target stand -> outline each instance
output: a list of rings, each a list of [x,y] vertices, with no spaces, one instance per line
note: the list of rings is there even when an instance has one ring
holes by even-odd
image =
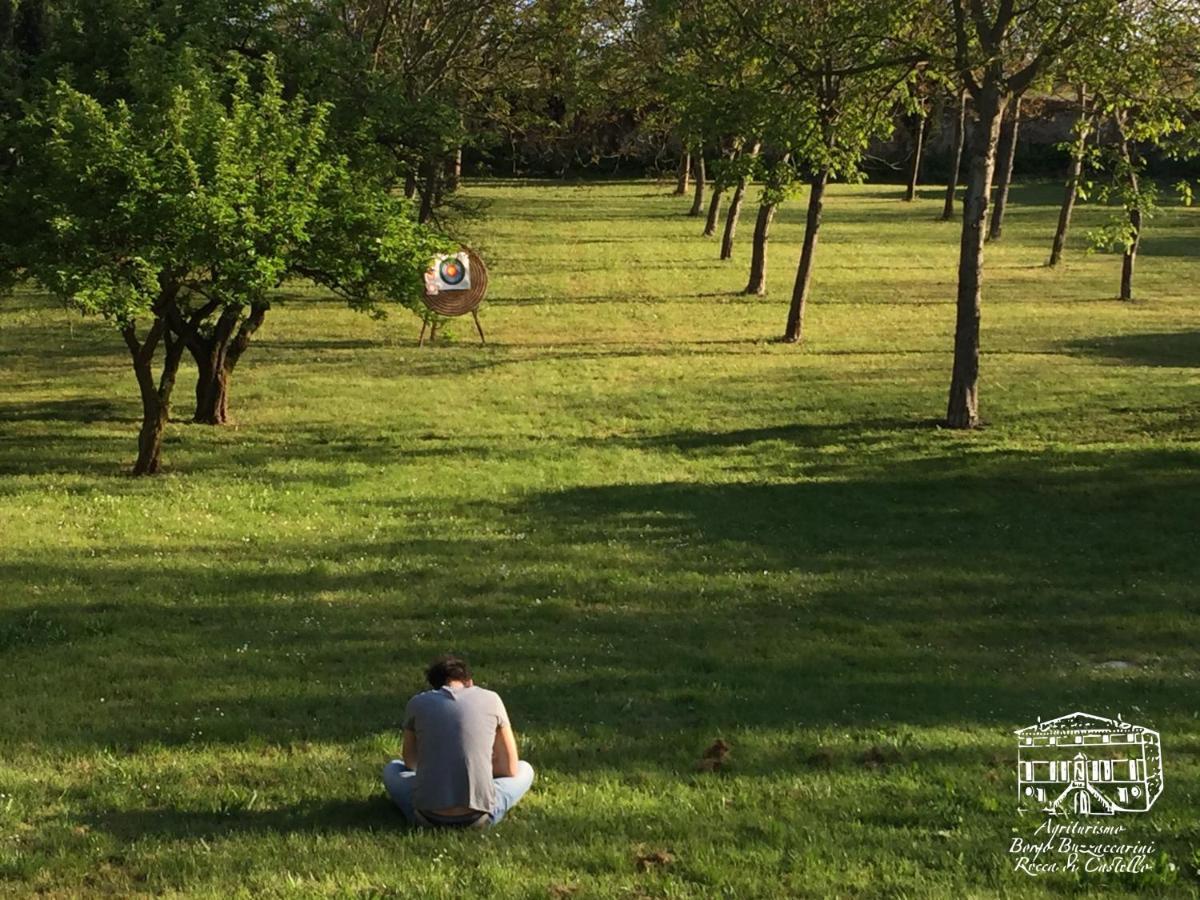
[[[465,247],[455,253],[436,257],[425,276],[425,290],[422,296],[423,302],[428,309],[440,316],[451,318],[471,314],[482,345],[487,343],[478,315],[478,309],[486,294],[488,283],[488,273],[485,263],[474,250]],[[424,346],[427,332],[430,343],[436,338],[438,323],[425,320],[422,324],[418,346]]]

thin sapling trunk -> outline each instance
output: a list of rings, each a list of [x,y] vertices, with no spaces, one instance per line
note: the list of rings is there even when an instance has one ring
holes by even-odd
[[[439,198],[440,167],[438,157],[431,154],[425,163],[421,189],[421,201],[418,218],[419,223],[426,224],[432,218],[435,206]]]
[[[768,249],[771,227],[779,205],[783,197],[783,186],[787,175],[785,171],[789,165],[791,156],[790,152],[783,156],[769,172],[757,215],[752,243],[752,252],[750,270],[747,285],[742,293],[761,296],[767,293],[766,282]]]
[[[691,168],[691,151],[685,149],[679,163],[676,186],[674,192],[675,195],[685,195],[689,189],[689,180]]]
[[[913,131],[913,140],[914,144],[910,166],[906,191],[903,199],[907,202],[912,202],[916,199],[917,189],[919,184],[926,132],[929,118],[926,114],[921,114]]]
[[[968,96],[967,88],[962,88],[959,92],[957,115],[953,137],[951,160],[951,168],[945,195],[942,217],[942,221],[949,221],[954,217],[955,199],[961,168],[966,132],[966,115]]]
[[[732,197],[726,219],[720,255],[720,259],[725,260],[732,258],[734,241],[744,199],[748,178],[747,174],[742,173],[739,178]],[[752,159],[757,157],[760,146],[757,142],[750,151],[749,155]]]
[[[705,226],[703,233],[704,236],[712,236],[715,234],[720,213],[721,201],[725,188],[721,180],[719,178],[715,183],[711,194]]]
[[[804,238],[783,340],[788,343],[796,343],[802,340],[805,313],[809,294],[817,244],[823,211],[823,197],[830,173],[829,167],[822,167],[811,180]]]
[[[1013,173],[1021,120],[1022,100],[1018,96],[1012,103],[1012,115],[1003,126],[997,152],[997,170],[995,178],[997,182],[996,201],[992,211],[988,236],[988,240],[995,241],[1002,238],[1003,221],[1006,210]]]
[[[1061,262],[1081,181],[1091,120],[1087,107],[1086,89],[1081,85],[1078,93],[1080,113],[1076,126],[1076,135],[1072,148],[1070,165],[1048,265],[1052,267],[1057,265]]]
[[[694,161],[694,197],[689,216],[698,217],[704,212],[704,206],[706,186],[706,165],[702,147],[698,149]]]
[[[767,254],[770,231],[777,208],[777,202],[769,198],[764,198],[758,210],[753,238],[751,263],[748,282],[743,294],[762,296],[766,294]]]
[[[1143,215],[1140,202],[1140,186],[1138,173],[1134,161],[1126,129],[1126,113],[1117,116],[1117,125],[1122,159],[1127,171],[1131,199],[1127,202],[1129,223],[1129,228],[1123,254],[1120,293],[1120,299],[1127,301],[1133,299],[1132,287],[1143,224]]]

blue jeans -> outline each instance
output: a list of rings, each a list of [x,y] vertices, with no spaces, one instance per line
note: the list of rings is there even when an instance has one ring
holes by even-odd
[[[495,795],[495,805],[490,814],[490,825],[497,825],[512,807],[516,805],[530,788],[534,779],[534,770],[528,762],[521,760],[518,764],[518,771],[514,777],[494,777]],[[385,788],[391,800],[401,811],[410,823],[417,824],[413,799],[413,790],[415,771],[408,768],[402,761],[397,759],[390,762],[383,768],[382,777]]]

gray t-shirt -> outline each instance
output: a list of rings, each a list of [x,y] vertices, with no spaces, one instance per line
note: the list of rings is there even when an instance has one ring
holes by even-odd
[[[448,686],[416,694],[406,705],[404,727],[416,732],[418,743],[418,762],[414,786],[414,805],[419,810],[432,811],[460,806],[491,813],[495,804],[493,777],[493,750],[497,728],[510,727],[503,701],[495,692],[476,686],[456,689]]]

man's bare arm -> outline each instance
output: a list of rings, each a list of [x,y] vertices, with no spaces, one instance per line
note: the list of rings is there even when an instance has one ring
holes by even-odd
[[[515,777],[518,771],[517,766],[519,759],[515,736],[511,727],[499,726],[496,732],[493,749],[493,777]]]
[[[410,729],[405,729],[403,735],[402,757],[405,764],[410,770],[416,770],[418,765],[418,744],[416,732]]]

